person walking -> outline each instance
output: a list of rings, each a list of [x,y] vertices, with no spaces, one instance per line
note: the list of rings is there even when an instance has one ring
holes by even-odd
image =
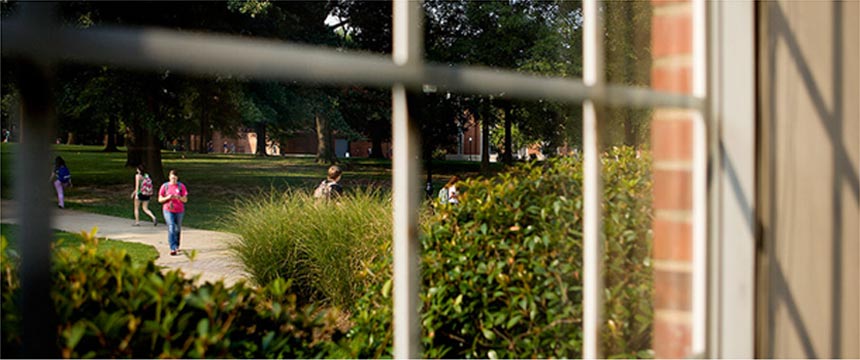
[[[180,244],[181,224],[183,219],[188,193],[187,189],[183,183],[179,182],[179,177],[176,170],[170,170],[169,175],[169,182],[163,184],[159,191],[158,201],[163,204],[163,213],[168,229],[168,240],[170,248],[170,255],[174,256],[178,254]]]
[[[135,221],[133,226],[139,226],[139,210],[142,206],[143,211],[152,219],[153,226],[157,226],[157,217],[152,213],[148,207],[149,202],[153,193],[153,184],[149,174],[145,172],[145,168],[143,164],[139,164],[136,169],[135,180],[135,188],[131,195],[134,200],[134,215]]]
[[[459,193],[456,187],[456,183],[460,180],[455,174],[440,190],[438,196],[440,203],[459,204]]]
[[[342,175],[342,170],[339,166],[333,165],[328,170],[327,175],[327,179],[322,181],[315,190],[313,194],[314,198],[330,199],[339,197],[342,194],[343,190],[342,186],[338,183]]]
[[[65,163],[64,159],[58,155],[55,159],[54,170],[51,177],[58,199],[58,206],[60,209],[64,209],[64,189],[68,187],[72,186],[70,172]]]

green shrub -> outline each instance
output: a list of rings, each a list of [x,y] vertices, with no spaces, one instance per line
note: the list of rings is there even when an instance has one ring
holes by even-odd
[[[463,192],[459,206],[442,205],[424,226],[422,262],[422,315],[424,356],[432,358],[446,357],[473,358],[516,358],[581,357],[582,339],[582,217],[582,162],[567,158],[521,165],[491,179],[466,181],[457,186]],[[652,310],[652,271],[649,260],[651,241],[650,159],[636,159],[633,149],[616,147],[603,158],[605,251],[604,268],[606,291],[602,347],[606,356],[649,357]],[[377,279],[357,303],[352,318],[354,326],[347,336],[351,343],[351,355],[357,357],[391,356],[390,257],[367,268]]]
[[[348,307],[363,294],[368,284],[363,269],[383,255],[378,249],[391,239],[392,209],[387,195],[379,190],[353,190],[336,201],[319,201],[305,192],[293,191],[280,194],[272,193],[237,203],[232,210],[227,228],[243,237],[232,248],[253,280],[259,284],[267,284],[277,279],[290,279],[296,292],[304,302],[322,302],[337,306]]]
[[[133,263],[124,251],[97,254],[95,237],[88,237],[78,256],[64,253],[54,259],[51,297],[59,319],[57,353],[66,358],[94,357],[101,358],[127,357],[140,358],[226,357],[231,358],[299,358],[328,356],[334,348],[330,340],[337,341],[341,334],[334,325],[334,317],[311,307],[302,308],[296,307],[296,295],[286,293],[287,283],[279,280],[258,289],[245,287],[242,283],[228,289],[222,282],[197,285],[177,271],[162,273],[150,262],[144,265]],[[20,284],[16,268],[18,261],[7,254],[6,239],[2,239],[2,347],[4,357],[21,357],[21,315],[19,309]]]

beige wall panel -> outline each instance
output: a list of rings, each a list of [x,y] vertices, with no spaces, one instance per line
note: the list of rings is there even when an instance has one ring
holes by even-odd
[[[860,166],[860,60],[860,27],[860,2],[781,1],[761,3],[759,30],[763,32],[759,50],[761,135],[759,172],[760,216],[763,232],[762,281],[759,293],[766,296],[762,310],[768,312],[759,325],[764,333],[760,341],[758,356],[779,358],[818,357],[860,358],[860,187],[858,177]]]

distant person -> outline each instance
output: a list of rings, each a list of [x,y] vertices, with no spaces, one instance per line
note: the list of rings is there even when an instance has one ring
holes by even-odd
[[[227,141],[224,141],[223,144],[223,153],[226,154],[228,153],[228,145]]]
[[[65,163],[62,157],[58,156],[55,159],[54,170],[51,177],[58,197],[58,206],[60,209],[64,209],[64,189],[72,185],[70,172]]]
[[[235,143],[231,143],[230,146],[230,152],[231,154],[235,154],[236,152],[236,147]]]
[[[314,198],[328,199],[337,198],[342,194],[343,190],[342,186],[338,183],[342,175],[342,171],[340,167],[333,165],[328,169],[327,178],[318,185],[313,194]]]
[[[141,164],[136,167],[135,182],[135,188],[131,195],[132,199],[134,199],[134,215],[135,221],[133,226],[139,226],[139,209],[142,208],[144,212],[152,219],[153,226],[157,226],[157,217],[152,213],[148,207],[149,202],[154,192],[152,179],[150,177],[148,173],[146,173],[144,165]]]
[[[428,199],[432,199],[433,188],[432,181],[427,181],[425,185],[425,194],[427,198]]]
[[[455,174],[440,190],[438,196],[440,203],[459,204],[459,193],[456,187],[456,183],[460,180]]]
[[[212,141],[209,141],[207,144],[207,152],[209,153],[213,153],[214,151],[214,147]]]
[[[180,182],[176,170],[170,170],[169,175],[169,181],[163,184],[160,189],[158,201],[163,204],[163,213],[168,229],[168,240],[170,248],[170,255],[174,256],[178,254],[180,245],[181,225],[183,219],[188,192],[184,184]]]

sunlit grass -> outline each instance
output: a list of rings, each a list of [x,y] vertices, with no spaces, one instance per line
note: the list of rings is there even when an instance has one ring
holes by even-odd
[[[196,228],[229,231],[220,221],[236,200],[245,200],[263,190],[285,191],[290,190],[312,190],[325,176],[328,166],[315,163],[314,157],[257,157],[247,154],[203,154],[162,151],[164,170],[177,169],[189,192],[189,200],[183,225]],[[134,169],[125,167],[126,153],[124,148],[115,153],[105,153],[102,146],[54,145],[54,154],[64,158],[71,171],[74,185],[66,194],[67,208],[133,219],[133,205],[130,194],[133,189]],[[390,160],[380,159],[350,158],[341,160],[345,171],[341,182],[348,193],[352,189],[374,186],[390,190],[391,179]],[[0,195],[5,199],[12,198],[12,182],[16,180],[12,164],[17,143],[3,143],[0,147]],[[480,164],[471,162],[439,162],[434,165],[434,182],[437,190],[452,174],[464,178],[478,174]],[[163,223],[160,205],[153,201],[149,207]],[[53,188],[46,178],[44,190],[53,197]],[[47,162],[46,171],[52,167],[52,163]],[[500,165],[494,164],[494,169],[499,169]]]
[[[104,253],[110,250],[125,250],[134,263],[144,264],[149,261],[154,261],[158,256],[158,252],[153,246],[144,244],[104,239],[99,242],[97,252]],[[79,252],[79,248],[82,243],[81,235],[60,231],[54,231],[54,237],[53,242],[55,251],[72,252],[72,253]],[[13,224],[2,224],[0,227],[0,234],[8,240],[10,248],[17,249],[17,237],[20,230],[20,226]]]

